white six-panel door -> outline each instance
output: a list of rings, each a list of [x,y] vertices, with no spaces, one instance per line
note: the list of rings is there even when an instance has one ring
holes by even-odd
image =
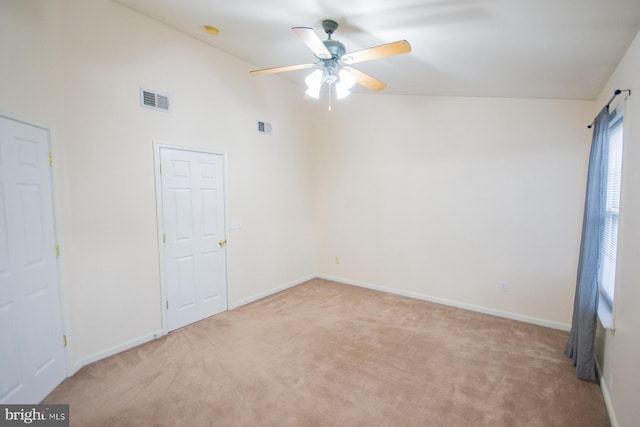
[[[38,403],[66,377],[65,358],[55,249],[53,207],[49,158],[49,138],[48,131],[0,116],[0,403]]]
[[[162,147],[159,151],[160,160],[162,225],[164,257],[164,273],[167,299],[165,307],[167,311],[167,326],[170,331],[227,310],[226,263],[224,215],[224,184],[223,155]]]

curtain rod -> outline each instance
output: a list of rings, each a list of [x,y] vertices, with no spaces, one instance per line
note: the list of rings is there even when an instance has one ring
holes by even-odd
[[[605,107],[609,107],[609,106],[614,99],[620,94],[623,92],[628,92],[629,97],[631,94],[631,90],[629,89],[619,90],[621,89],[616,89],[613,95],[606,105]],[[591,129],[594,123],[593,122],[586,127],[590,129]]]

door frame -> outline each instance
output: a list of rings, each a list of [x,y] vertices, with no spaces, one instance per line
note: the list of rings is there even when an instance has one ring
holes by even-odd
[[[160,153],[161,149],[169,149],[217,155],[222,157],[223,169],[223,178],[224,182],[222,187],[224,204],[223,217],[225,235],[228,236],[228,212],[229,206],[228,201],[227,156],[226,152],[173,144],[157,140],[153,140],[154,162],[154,171],[156,202],[157,236],[157,240],[159,260],[160,296],[159,306],[161,311],[162,331],[163,336],[169,334],[168,323],[168,316],[166,308],[166,303],[168,295],[165,268],[165,251],[162,237],[164,232],[163,227],[164,221],[162,205],[162,179],[160,171]],[[229,257],[228,242],[225,251],[225,281],[227,304],[227,311],[229,306],[229,282],[228,275]]]

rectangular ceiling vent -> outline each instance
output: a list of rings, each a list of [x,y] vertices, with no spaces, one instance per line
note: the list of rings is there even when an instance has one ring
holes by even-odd
[[[161,94],[144,89],[141,88],[140,91],[141,102],[141,106],[153,109],[162,111],[169,112],[169,96]]]
[[[264,121],[257,121],[257,132],[260,133],[268,135],[272,134],[272,124]]]

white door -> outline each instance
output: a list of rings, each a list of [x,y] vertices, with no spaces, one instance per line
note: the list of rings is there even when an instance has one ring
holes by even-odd
[[[66,377],[65,360],[55,247],[48,131],[0,116],[0,404],[16,403],[33,404],[38,403]]]
[[[164,251],[164,266],[167,300],[165,304],[168,330],[173,330],[227,310],[227,302],[224,212],[224,184],[223,155],[162,147],[160,151],[160,162]]]

